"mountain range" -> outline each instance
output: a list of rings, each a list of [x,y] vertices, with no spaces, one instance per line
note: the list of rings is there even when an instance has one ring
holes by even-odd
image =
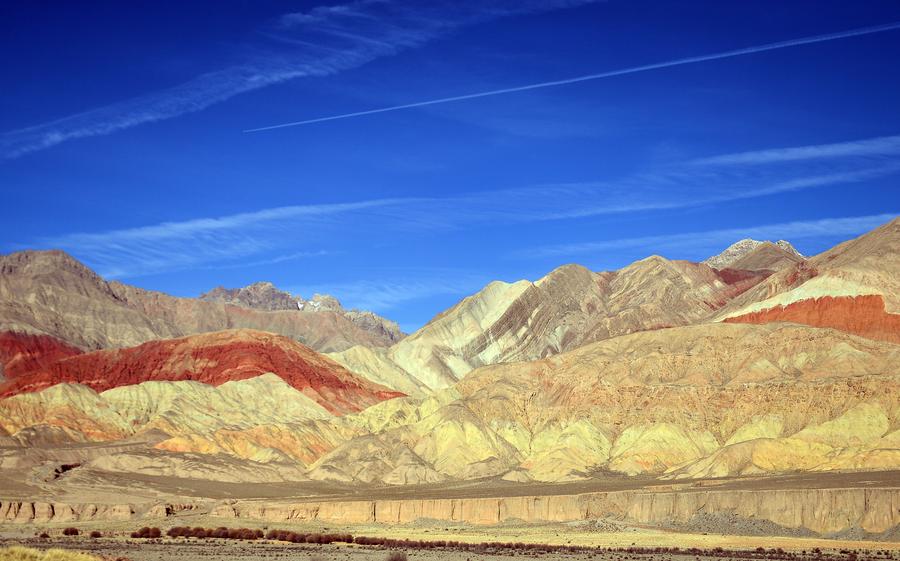
[[[0,331],[51,337],[59,342],[84,350],[133,346],[149,341],[234,328],[256,329],[283,334],[322,352],[343,350],[357,344],[380,346],[390,345],[403,337],[397,324],[369,312],[344,310],[335,298],[319,296],[300,310],[296,306],[280,307],[275,303],[294,298],[264,283],[233,291],[216,289],[198,298],[179,298],[113,281],[106,281],[77,260],[62,251],[25,251],[0,257]]]
[[[578,480],[609,472],[683,479],[812,471],[898,469],[900,459],[900,218],[818,255],[805,258],[788,243],[742,240],[702,263],[651,256],[616,271],[597,272],[570,263],[535,281],[492,282],[405,337],[395,324],[370,312],[345,310],[334,297],[315,295],[308,301],[263,282],[237,289],[216,288],[196,299],[171,296],[105,280],[62,251],[29,251],[0,256],[0,465],[14,465],[24,473],[39,469],[60,448],[96,473],[134,473],[232,481],[329,481],[342,484],[400,485],[492,478],[513,482]]]

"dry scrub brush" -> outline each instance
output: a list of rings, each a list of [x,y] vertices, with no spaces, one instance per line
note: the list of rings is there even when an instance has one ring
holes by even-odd
[[[144,527],[139,530],[131,533],[131,538],[136,538],[153,539],[161,537],[161,530],[157,527]]]
[[[0,561],[102,561],[99,557],[77,552],[59,549],[51,549],[44,551],[31,548],[16,546],[0,548]]]

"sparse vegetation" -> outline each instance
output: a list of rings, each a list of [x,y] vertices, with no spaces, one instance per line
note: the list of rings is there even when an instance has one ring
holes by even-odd
[[[212,538],[225,539],[254,540],[263,538],[263,531],[258,529],[239,528],[237,529],[233,528],[219,527],[214,529],[199,527],[192,528],[186,527],[174,527],[168,530],[167,535],[174,538],[182,537],[187,538]]]
[[[73,551],[58,549],[51,549],[44,551],[31,548],[16,546],[0,548],[0,561],[101,561],[99,557]]]
[[[149,539],[153,539],[161,537],[161,530],[157,527],[144,527],[139,530],[131,533],[131,538]]]
[[[234,528],[172,527],[165,534],[172,538],[207,538],[241,540],[256,540],[264,538],[268,540],[302,544],[354,543],[358,545],[378,547],[392,550],[386,555],[386,561],[407,561],[407,550],[442,549],[469,552],[482,555],[523,553],[527,555],[566,554],[607,554],[617,560],[638,559],[642,556],[679,556],[699,558],[721,558],[766,561],[881,561],[894,558],[890,552],[872,552],[877,556],[882,553],[883,557],[862,556],[855,550],[842,550],[839,555],[822,553],[818,548],[808,552],[793,552],[778,548],[767,549],[759,547],[754,550],[730,550],[719,547],[710,549],[667,547],[638,547],[610,548],[586,546],[515,542],[484,542],[476,543],[448,540],[417,540],[321,533],[304,533],[287,530],[270,529],[265,533],[260,529]],[[141,538],[159,537],[159,528],[145,528],[132,533],[132,537]]]

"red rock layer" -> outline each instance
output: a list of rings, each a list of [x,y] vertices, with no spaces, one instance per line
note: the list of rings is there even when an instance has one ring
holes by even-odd
[[[99,391],[149,381],[174,381],[191,380],[213,385],[254,377],[267,372],[273,372],[333,413],[340,414],[357,411],[384,400],[404,395],[358,377],[338,364],[289,338],[269,333],[250,330],[233,330],[197,335],[184,338],[154,341],[130,348],[98,351],[67,358],[9,380],[0,387],[0,397],[41,390],[58,383],[80,383]]]
[[[753,271],[749,270],[725,268],[725,269],[715,271],[719,278],[732,288],[722,294],[718,303],[718,307],[724,306],[727,302],[754,287],[772,275],[771,271]]]
[[[760,324],[774,322],[790,322],[819,327],[828,327],[872,339],[900,343],[900,314],[886,313],[884,299],[879,295],[861,295],[850,297],[824,297],[799,301],[785,306],[779,306],[726,319],[725,322]]]
[[[45,335],[34,335],[10,331],[0,332],[0,373],[7,378],[14,378],[25,373],[47,367],[61,359],[77,355],[83,353],[80,349],[69,345],[53,337]]]
[[[736,286],[746,289],[757,284],[772,274],[767,271],[756,271],[728,268],[717,270],[717,273],[722,281],[729,285]]]

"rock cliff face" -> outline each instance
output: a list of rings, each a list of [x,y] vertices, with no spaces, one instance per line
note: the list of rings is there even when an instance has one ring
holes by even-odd
[[[60,251],[25,251],[0,257],[0,333],[7,332],[48,335],[68,345],[84,350],[133,346],[149,341],[233,328],[247,328],[273,332],[290,337],[317,350],[327,352],[340,351],[358,344],[385,346],[396,342],[399,333],[391,322],[375,320],[366,313],[327,309],[259,310],[240,305],[186,298],[178,298],[116,282],[107,282],[70,256]]]
[[[41,502],[0,501],[0,521],[16,523],[82,522],[100,520],[128,520],[135,516],[130,504],[77,504]]]
[[[496,524],[508,521],[543,522],[564,522],[602,518],[615,518],[626,522],[664,526],[690,522],[697,516],[706,513],[732,513],[744,518],[769,521],[789,529],[801,528],[824,534],[860,529],[872,533],[884,532],[900,524],[900,490],[892,488],[863,489],[757,490],[622,491],[573,495],[482,498],[313,502],[302,503],[240,502],[219,505],[213,512],[214,516],[259,519],[273,522],[311,520],[327,523],[375,523],[400,524],[414,522],[421,519],[478,524]]]
[[[211,514],[216,517],[260,520],[269,522],[312,521],[331,524],[404,524],[424,520],[490,525],[511,521],[532,523],[563,522],[611,518],[627,523],[665,527],[688,523],[705,514],[733,514],[741,518],[768,521],[787,529],[804,529],[823,535],[859,530],[875,534],[894,529],[900,522],[900,489],[876,487],[860,489],[755,490],[725,490],[619,491],[570,495],[524,496],[519,497],[286,502],[272,501],[225,501],[211,508]],[[0,522],[18,523],[79,522],[166,517],[178,512],[210,508],[206,505],[188,503],[146,505],[8,501],[0,501]]]

